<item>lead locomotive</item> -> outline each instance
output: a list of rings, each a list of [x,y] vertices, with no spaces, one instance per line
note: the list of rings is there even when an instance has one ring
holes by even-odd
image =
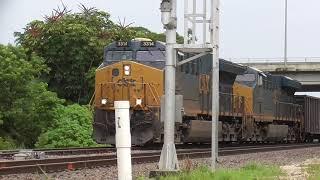
[[[143,145],[149,143],[159,143],[163,141],[163,124],[161,107],[164,103],[164,89],[165,45],[160,42],[155,42],[145,39],[136,39],[128,42],[114,42],[105,48],[104,61],[96,71],[95,93],[94,106],[95,111],[94,122],[94,138],[98,143],[107,144],[115,144],[114,101],[125,100],[130,101],[130,113],[132,144],[137,145]],[[319,137],[320,129],[312,132],[305,127],[305,117],[306,99],[301,97],[298,101],[294,94],[301,87],[301,83],[284,76],[276,76],[251,68],[220,59],[220,88],[219,142],[243,142],[252,141],[256,142],[277,141],[303,141],[307,138]],[[176,111],[175,142],[180,143],[202,143],[211,142],[211,72],[212,62],[211,55],[207,55],[185,64],[176,69]],[[190,55],[178,53],[178,61],[185,59]],[[309,119],[310,123],[320,124],[317,118]]]

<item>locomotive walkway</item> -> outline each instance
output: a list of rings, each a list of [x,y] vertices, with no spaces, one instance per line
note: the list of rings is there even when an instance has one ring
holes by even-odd
[[[307,57],[305,58],[288,58],[287,65],[288,66],[284,66],[283,58],[231,58],[226,60],[234,62],[239,63],[243,65],[253,67],[259,69],[263,71],[270,72],[271,74],[284,75],[296,80],[302,83],[302,87],[301,92],[320,92],[320,57]]]

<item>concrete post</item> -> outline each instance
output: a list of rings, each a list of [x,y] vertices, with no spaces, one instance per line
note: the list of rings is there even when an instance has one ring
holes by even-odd
[[[116,101],[114,102],[115,110],[115,115],[116,139],[117,157],[118,175],[118,179],[121,180],[131,180],[132,178],[131,156],[131,143],[130,124],[130,120],[129,111],[130,105],[129,101]]]

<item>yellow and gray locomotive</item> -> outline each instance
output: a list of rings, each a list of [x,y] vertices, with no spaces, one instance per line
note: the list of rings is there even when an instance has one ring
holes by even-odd
[[[143,145],[149,143],[159,143],[163,141],[163,123],[161,118],[164,90],[165,44],[161,42],[156,42],[146,39],[136,39],[128,42],[114,42],[105,48],[104,61],[96,71],[94,110],[95,108],[93,135],[96,142],[103,144],[115,144],[114,101],[125,100],[130,101],[130,120],[132,140],[133,145]],[[276,76],[251,68],[220,59],[220,88],[219,141],[224,142],[258,141],[262,142],[269,141],[294,141],[302,139],[303,123],[302,103],[296,103],[294,94],[301,84],[296,81],[283,76]],[[210,142],[211,132],[211,55],[207,55],[185,64],[176,69],[176,115],[175,142],[180,143],[203,143]],[[178,53],[178,61],[188,58],[188,54]]]

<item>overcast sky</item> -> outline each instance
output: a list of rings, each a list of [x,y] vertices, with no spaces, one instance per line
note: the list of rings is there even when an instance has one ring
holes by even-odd
[[[243,57],[283,57],[284,17],[284,0],[221,0],[221,46],[220,56],[224,58],[234,57],[238,58]],[[13,31],[21,31],[24,26],[33,19],[43,19],[43,16],[50,13],[52,9],[60,6],[62,1],[70,9],[74,11],[78,11],[78,5],[82,3],[89,7],[94,7],[109,12],[114,20],[126,18],[128,22],[133,22],[137,26],[143,26],[157,32],[162,32],[163,30],[160,19],[160,12],[159,8],[160,0],[92,0],[88,1],[74,0],[0,0],[0,43],[5,44],[14,42]],[[288,57],[301,57],[310,56],[320,57],[319,45],[320,39],[320,0],[309,0],[305,1],[299,0],[288,0],[288,15],[289,21],[288,26],[289,30],[288,37]],[[181,29],[181,24],[179,24],[179,32]],[[181,3],[178,10],[182,9]],[[181,17],[181,11],[179,11]],[[177,1],[182,2],[182,0]]]

